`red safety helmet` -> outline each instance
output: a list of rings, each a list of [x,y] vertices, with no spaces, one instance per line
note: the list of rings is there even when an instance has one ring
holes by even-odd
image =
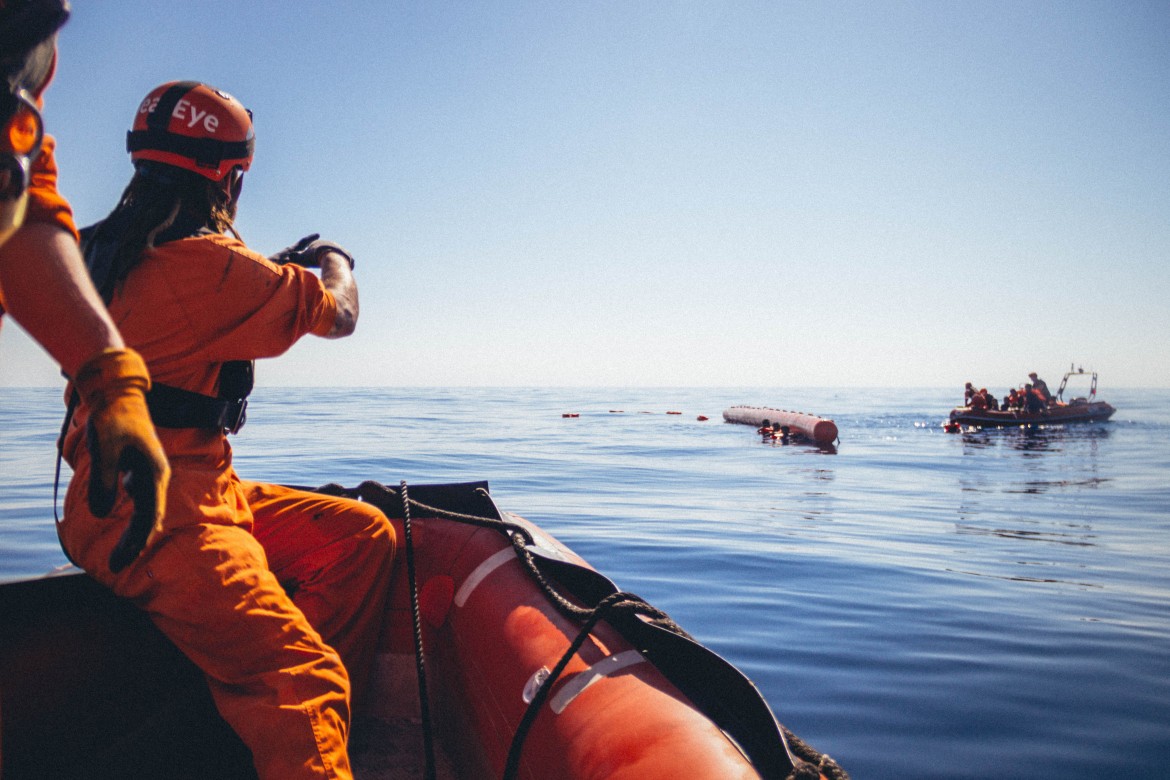
[[[133,161],[148,160],[175,166],[198,174],[216,182],[221,181],[232,169],[238,167],[246,171],[250,167],[254,148],[254,134],[251,113],[233,96],[200,82],[185,81],[165,83],[151,91],[138,107],[131,130],[127,135],[127,148]]]

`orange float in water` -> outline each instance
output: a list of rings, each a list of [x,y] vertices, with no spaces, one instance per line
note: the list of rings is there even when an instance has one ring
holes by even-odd
[[[820,446],[827,446],[838,440],[838,429],[833,421],[810,414],[766,407],[734,406],[722,412],[725,422],[750,425],[757,428],[761,427],[766,419],[770,423],[778,423],[803,436]]]

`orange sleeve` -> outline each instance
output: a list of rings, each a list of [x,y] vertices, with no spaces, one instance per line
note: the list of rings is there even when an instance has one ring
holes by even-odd
[[[322,309],[322,313],[317,325],[311,332],[315,335],[323,337],[331,331],[335,323],[337,310],[337,303],[333,294],[327,290],[323,290],[325,298]]]
[[[58,171],[55,160],[55,139],[51,136],[45,136],[41,152],[32,166],[26,222],[39,222],[55,224],[71,234],[76,241],[79,237],[70,205],[57,189]]]
[[[215,295],[216,305],[222,315],[221,324],[234,323],[229,330],[221,330],[221,348],[229,352],[242,348],[260,358],[280,355],[306,334],[321,335],[330,332],[336,318],[337,302],[316,274],[296,264],[276,265],[230,236],[208,236],[204,241],[221,245],[231,250],[236,257],[229,261]],[[213,357],[230,359],[225,354]]]
[[[109,305],[124,338],[144,355],[154,376],[166,384],[172,368],[180,373],[193,364],[273,357],[282,354],[304,335],[329,333],[336,319],[337,301],[314,273],[295,265],[278,266],[230,236],[213,235],[170,242],[150,251],[142,264],[129,277]],[[149,312],[134,304],[150,300]]]

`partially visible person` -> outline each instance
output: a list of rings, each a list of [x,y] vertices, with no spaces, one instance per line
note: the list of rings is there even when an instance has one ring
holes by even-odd
[[[1031,413],[1036,413],[1044,411],[1047,405],[1044,395],[1031,383],[1026,383],[1024,387],[1023,402],[1023,407],[1026,412]]]
[[[219,712],[250,749],[260,779],[351,778],[347,747],[353,697],[362,694],[380,631],[397,542],[391,523],[378,509],[361,502],[242,480],[234,469],[229,435],[242,425],[255,359],[279,356],[307,334],[333,339],[349,336],[357,326],[358,300],[352,257],[339,246],[310,236],[269,259],[245,246],[232,228],[245,174],[252,164],[254,136],[251,114],[230,94],[198,82],[171,82],[152,90],[138,107],[127,142],[135,174],[108,218],[83,232],[87,265],[128,343],[141,350],[156,382],[147,399],[173,470],[162,537],[135,560],[111,559],[116,544],[110,522],[97,519],[83,499],[84,480],[93,466],[81,428],[93,410],[83,401],[65,438],[64,454],[74,469],[59,530],[63,545],[90,575],[136,605],[204,672]],[[124,522],[127,507],[118,504],[110,514]]]
[[[971,382],[966,382],[964,390],[964,399],[963,406],[970,406],[972,398],[976,395],[976,390]]]
[[[1036,372],[1032,372],[1028,375],[1031,382],[1032,388],[1043,400],[1046,406],[1052,403],[1053,397],[1045,381],[1039,378]]]
[[[169,467],[144,402],[151,382],[145,365],[136,351],[128,349],[89,278],[76,242],[78,236],[69,203],[58,193],[53,137],[45,135],[40,110],[56,66],[56,32],[69,16],[69,6],[61,0],[0,0],[0,67],[5,83],[0,99],[0,117],[6,130],[0,137],[0,322],[7,311],[58,364],[89,407],[89,446],[95,465],[87,491],[91,511],[102,516],[118,495],[121,473],[137,511],[119,546],[125,555],[135,554],[161,531]]]

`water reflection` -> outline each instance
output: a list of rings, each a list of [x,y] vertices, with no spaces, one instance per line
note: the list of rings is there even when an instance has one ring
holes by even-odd
[[[966,540],[963,544],[968,564],[950,570],[960,574],[1026,583],[1053,583],[1083,587],[1102,587],[1085,573],[1093,569],[1092,561],[1100,554],[1100,534],[1083,508],[1091,498],[1083,492],[1105,490],[1114,479],[1099,473],[1099,450],[1112,434],[1107,425],[1065,425],[971,430],[961,433],[962,454],[958,476],[959,499],[954,534]]]
[[[1018,575],[1003,575],[949,568],[946,571],[965,575],[1014,582],[1072,585],[1077,587],[1101,589],[1105,586],[1100,583],[1085,582],[1055,578],[1033,577]]]
[[[1037,494],[1055,490],[1077,487],[1099,488],[1112,480],[1110,478],[1098,477],[1091,477],[1082,479],[1038,480],[1026,480],[1019,489],[1008,487],[1001,489],[1005,493],[1016,493]]]
[[[1106,588],[1112,578],[1124,575],[1110,563],[1127,545],[1117,543],[1118,537],[1147,533],[1146,527],[1135,528],[1129,518],[1148,516],[1148,506],[1165,507],[1165,481],[1152,479],[1150,466],[1169,464],[1165,443],[1170,426],[1117,420],[1106,423],[1076,424],[1038,428],[969,430],[950,437],[955,494],[952,538],[963,563],[953,562],[950,571],[973,577],[1027,584],[1042,583],[1081,590]],[[1132,548],[1136,555],[1149,555],[1139,545]],[[1135,436],[1136,426],[1142,425],[1141,436]],[[1142,475],[1140,487],[1134,476]]]
[[[779,438],[763,438],[762,444],[765,446],[778,447],[798,446],[802,449],[823,454],[829,454],[833,455],[837,454],[837,449],[836,445],[832,443],[821,445],[802,438],[791,438],[786,440]]]
[[[1111,480],[1098,474],[1098,449],[1110,436],[1110,429],[1100,426],[1074,425],[1064,426],[974,430],[962,433],[964,464],[959,486],[963,493],[1041,494],[1082,488],[1097,489]],[[1067,474],[1069,463],[1075,464],[1075,473]],[[1072,462],[1055,456],[1073,456]],[[1054,469],[1061,469],[1059,476],[1049,473]]]
[[[961,433],[965,454],[995,447],[1004,446],[1026,453],[1063,452],[1068,447],[1083,442],[1088,443],[1095,453],[1097,443],[1108,439],[1111,433],[1110,428],[1099,425],[1072,424],[1068,425],[1034,425],[1006,428],[971,428]]]
[[[1054,530],[1044,531],[1003,528],[987,528],[961,523],[956,523],[956,533],[960,535],[982,535],[995,536],[1003,538],[1036,541],[1043,541],[1066,545],[1082,547],[1091,547],[1096,546],[1095,540],[1097,536],[1089,525],[1067,525],[1071,529],[1080,529],[1065,531]]]

